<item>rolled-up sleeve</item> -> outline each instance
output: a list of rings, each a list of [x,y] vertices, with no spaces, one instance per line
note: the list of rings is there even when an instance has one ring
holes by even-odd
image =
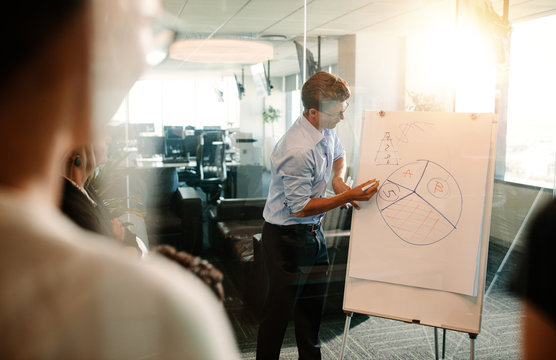
[[[281,178],[284,185],[285,205],[292,214],[301,211],[311,199],[314,178],[315,166],[314,155],[310,150],[299,148],[289,149],[287,154],[283,158],[277,173]]]
[[[334,146],[334,154],[333,161],[335,161],[342,157],[345,157],[345,150],[338,137],[335,131],[333,132]]]

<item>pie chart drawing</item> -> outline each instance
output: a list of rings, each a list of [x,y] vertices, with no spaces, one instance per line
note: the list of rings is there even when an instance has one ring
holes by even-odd
[[[433,244],[445,238],[456,229],[463,209],[463,199],[461,190],[455,178],[443,166],[428,160],[419,160],[415,162],[405,164],[390,174],[379,188],[377,196],[375,196],[378,209],[383,219],[390,229],[402,240],[410,244],[420,246]]]

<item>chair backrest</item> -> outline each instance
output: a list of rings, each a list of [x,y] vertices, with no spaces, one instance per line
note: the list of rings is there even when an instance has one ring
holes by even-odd
[[[197,160],[197,170],[201,181],[205,180],[216,181],[221,180],[223,183],[226,179],[225,149],[225,145],[221,132],[219,136],[215,136],[214,133],[208,132],[204,132],[199,135],[199,137],[196,160]]]
[[[198,144],[198,136],[192,135],[186,135],[184,139],[183,140],[183,150],[185,154],[190,156],[192,157],[196,156],[196,152]]]

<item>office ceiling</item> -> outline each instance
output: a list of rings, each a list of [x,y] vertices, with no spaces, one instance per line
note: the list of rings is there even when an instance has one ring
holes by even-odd
[[[268,41],[274,45],[274,57],[271,62],[271,76],[280,76],[295,73],[299,66],[293,40],[303,42],[304,24],[304,0],[163,0],[163,7],[173,20],[180,24],[181,28],[178,39],[230,38]],[[317,37],[321,36],[321,65],[334,64],[337,60],[337,39],[344,35],[362,32],[374,32],[401,35],[423,30],[449,17],[455,17],[455,0],[307,0],[307,47],[316,57],[318,52]],[[512,23],[541,16],[556,14],[556,0],[510,0],[509,18]],[[199,64],[168,59],[160,65],[160,69],[175,70],[238,72],[242,65]],[[492,4],[495,11],[502,15],[504,0],[493,0]]]

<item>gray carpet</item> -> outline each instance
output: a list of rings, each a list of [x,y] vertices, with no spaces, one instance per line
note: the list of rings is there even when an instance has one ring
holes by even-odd
[[[519,253],[512,254],[493,285],[489,290],[494,275],[506,253],[507,248],[491,243],[489,249],[486,286],[487,290],[483,308],[481,331],[475,343],[475,359],[501,359],[508,360],[520,358],[519,340],[520,332],[520,303],[508,290],[508,284]],[[345,359],[434,359],[434,328],[386,319],[355,314],[352,320],[348,343],[345,353]],[[255,359],[257,323],[254,316],[246,310],[241,299],[234,297],[232,289],[230,296],[226,302],[226,308],[233,324],[236,337],[243,359]],[[323,359],[338,359],[344,330],[345,316],[339,311],[324,316],[321,328],[322,351]],[[446,359],[470,359],[470,343],[468,334],[452,331],[446,331]],[[297,353],[292,325],[287,331],[282,348],[281,359],[297,359]],[[442,337],[442,330],[438,330],[440,342]],[[441,348],[439,352],[441,358]]]

